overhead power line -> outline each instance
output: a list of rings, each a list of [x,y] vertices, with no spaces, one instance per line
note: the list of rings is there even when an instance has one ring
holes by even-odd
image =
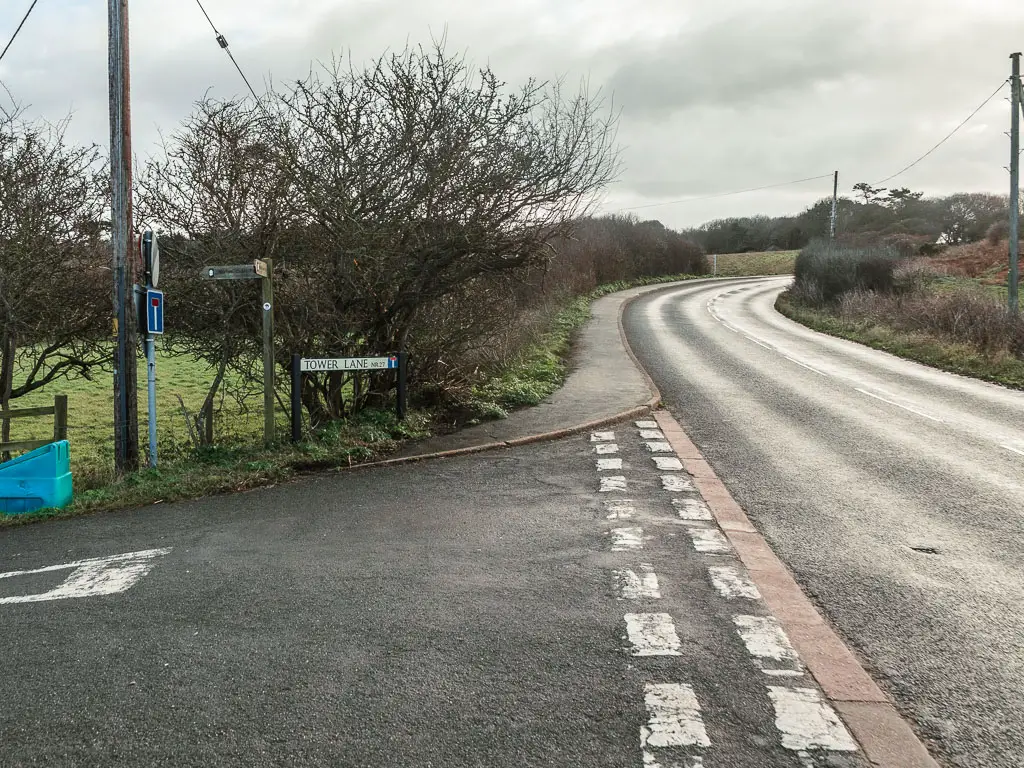
[[[1000,92],[1008,81],[1008,79],[1003,81],[993,93],[989,96],[972,112],[948,134],[935,145],[921,156],[905,167],[892,175],[874,183],[876,186],[887,182],[901,175],[915,166],[930,155],[961,129],[965,125],[983,108]]]
[[[219,31],[214,24],[202,4],[201,0],[196,0],[197,4],[214,32],[218,44],[226,53],[258,104],[262,107],[263,105],[242,69],[231,52],[226,39]]]
[[[675,200],[630,207],[619,209],[625,211],[638,210],[642,209],[710,199],[735,195],[792,185],[829,178],[832,178],[833,174],[830,173],[822,175],[751,188],[703,196],[693,197]]]
[[[35,7],[38,1],[39,0],[32,0],[32,2],[12,36],[0,54],[0,62],[2,60],[8,51]]]

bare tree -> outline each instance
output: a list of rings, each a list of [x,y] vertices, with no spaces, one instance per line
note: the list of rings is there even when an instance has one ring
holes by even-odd
[[[213,404],[230,370],[250,381],[255,380],[253,362],[259,355],[258,281],[204,281],[200,269],[206,265],[246,263],[278,256],[294,222],[288,139],[285,123],[254,103],[232,100],[220,102],[204,98],[183,125],[164,143],[163,157],[146,162],[138,182],[136,211],[140,222],[155,227],[161,235],[162,273],[174,319],[165,340],[171,352],[206,360],[215,370],[202,411]]]
[[[7,408],[10,402],[61,378],[88,377],[93,370],[108,360],[111,310],[106,267],[108,251],[103,242],[103,217],[107,188],[106,176],[97,148],[70,145],[65,138],[66,123],[51,125],[26,121],[16,112],[0,114],[0,410]],[[9,440],[10,422],[3,420],[0,440]]]

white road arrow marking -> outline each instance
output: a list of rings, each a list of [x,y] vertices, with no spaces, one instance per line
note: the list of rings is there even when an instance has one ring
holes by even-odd
[[[169,553],[171,548],[146,550],[101,558],[82,560],[69,563],[29,570],[0,573],[0,579],[12,578],[66,570],[72,571],[59,586],[49,591],[28,595],[0,597],[0,604],[18,604],[117,594],[130,589],[156,565],[156,559]]]

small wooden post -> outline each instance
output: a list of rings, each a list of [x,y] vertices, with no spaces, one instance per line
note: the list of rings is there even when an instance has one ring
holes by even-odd
[[[276,441],[275,426],[275,371],[273,307],[273,259],[264,259],[267,265],[267,275],[261,278],[263,327],[263,373],[264,395],[264,439],[267,446],[271,445]]]
[[[203,429],[203,441],[204,445],[209,446],[213,444],[214,426],[213,428],[214,416],[213,400],[212,398],[204,403],[202,415]]]
[[[64,394],[59,394],[54,396],[54,441],[62,441],[67,439],[68,425],[68,397]]]

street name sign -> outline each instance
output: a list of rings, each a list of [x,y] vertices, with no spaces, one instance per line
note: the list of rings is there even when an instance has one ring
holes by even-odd
[[[339,358],[317,359],[302,359],[300,367],[301,372],[320,372],[366,370],[377,370],[396,369],[400,366],[396,355],[386,357]]]
[[[257,259],[252,264],[209,266],[203,268],[203,273],[206,278],[217,280],[228,280],[251,279],[267,278],[269,274],[267,261]]]

